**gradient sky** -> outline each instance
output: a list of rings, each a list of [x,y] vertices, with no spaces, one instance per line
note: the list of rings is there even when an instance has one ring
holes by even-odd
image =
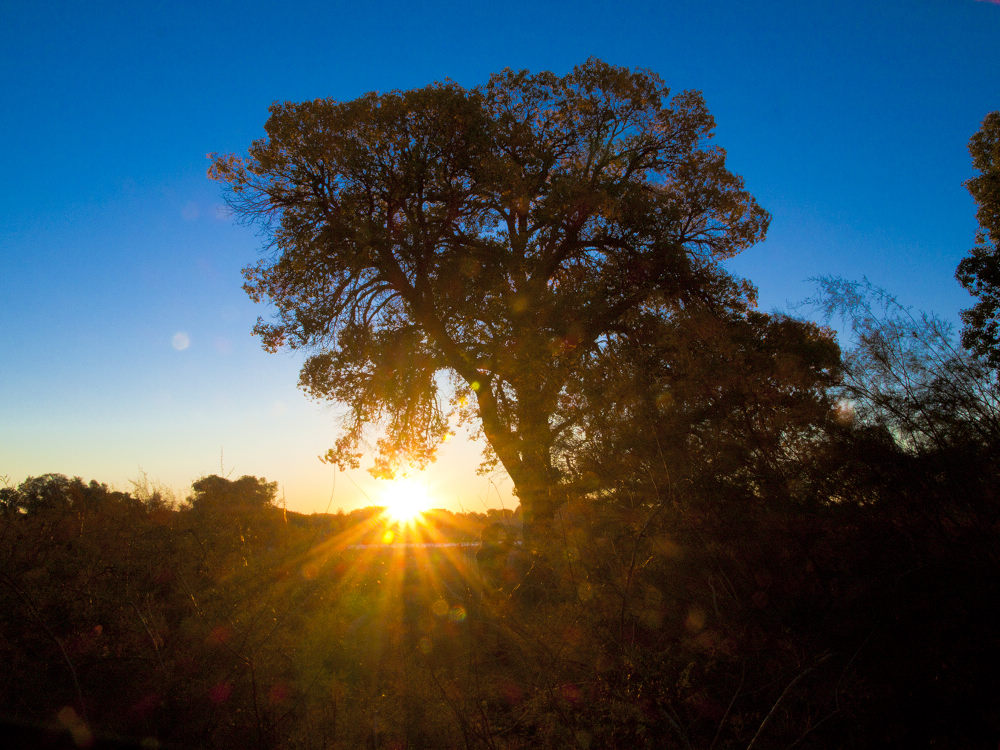
[[[260,309],[241,292],[240,268],[256,259],[261,239],[225,216],[218,186],[205,178],[207,152],[241,152],[262,130],[272,100],[350,99],[370,90],[418,87],[447,77],[472,87],[503,67],[565,72],[588,57],[655,70],[674,88],[703,90],[732,169],[773,216],[769,238],[734,261],[731,268],[758,284],[762,309],[785,309],[811,294],[808,279],[822,274],[869,279],[908,303],[952,320],[971,300],[953,278],[955,265],[973,243],[975,206],[962,184],[972,173],[966,143],[989,111],[1000,109],[1000,4],[983,0],[657,0],[650,2],[338,2],[38,2],[0,2],[0,472],[12,483],[49,471],[94,478],[125,490],[142,472],[184,497],[192,480],[209,473],[254,474],[279,482],[290,509],[308,512],[375,504],[378,484],[362,470],[343,475],[317,461],[337,435],[336,407],[308,401],[295,387],[301,355],[263,353],[249,331]],[[507,482],[475,475],[479,449],[456,439],[428,477],[444,508],[515,507]]]

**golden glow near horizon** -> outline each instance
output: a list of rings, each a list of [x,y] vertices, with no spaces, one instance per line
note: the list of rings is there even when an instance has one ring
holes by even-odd
[[[429,510],[433,501],[426,484],[410,477],[401,477],[385,482],[386,486],[381,490],[379,504],[385,506],[385,514],[388,520],[397,523],[411,523],[417,520],[423,512]]]

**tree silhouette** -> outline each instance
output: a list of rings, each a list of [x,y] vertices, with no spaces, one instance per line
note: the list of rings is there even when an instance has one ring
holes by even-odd
[[[1000,112],[991,112],[985,119],[980,129],[970,140],[969,147],[974,166],[980,174],[964,183],[978,205],[977,216],[979,227],[976,238],[977,244],[958,265],[956,276],[965,288],[979,300],[974,306],[962,312],[962,318],[965,325],[962,336],[963,344],[978,355],[985,357],[993,368],[1000,368]]]
[[[342,465],[357,465],[364,427],[381,424],[376,470],[390,472],[402,460],[428,461],[449,429],[448,415],[439,398],[441,372],[453,377],[453,407],[477,424],[513,481],[524,511],[526,534],[553,518],[560,476],[553,462],[554,445],[574,424],[555,418],[559,401],[607,343],[630,329],[639,313],[668,317],[682,307],[751,297],[752,289],[728,277],[717,263],[763,238],[769,218],[726,166],[724,150],[708,145],[714,122],[696,91],[674,95],[652,72],[613,67],[592,58],[566,76],[505,70],[471,91],[450,82],[404,92],[371,93],[349,102],[326,100],[272,105],[265,138],[252,144],[247,157],[215,156],[209,175],[229,185],[229,199],[239,218],[262,225],[275,253],[244,271],[250,297],[273,302],[277,319],[255,326],[266,349],[303,348],[313,352],[303,367],[300,383],[311,395],[348,404],[347,429],[327,458]]]
[[[841,394],[860,423],[882,428],[909,453],[996,444],[1000,436],[1000,397],[994,384],[995,373],[985,359],[963,349],[954,341],[950,326],[932,315],[907,309],[883,289],[835,278],[820,278],[817,302],[827,315],[838,315],[851,327],[853,344],[845,353]]]
[[[192,508],[205,510],[211,508],[225,511],[230,510],[245,509],[250,510],[263,508],[273,504],[277,493],[277,482],[269,482],[265,479],[251,476],[244,476],[237,480],[230,480],[214,474],[197,479],[192,485],[193,493],[189,500]]]
[[[613,487],[654,512],[668,500],[691,508],[707,504],[725,515],[746,514],[749,505],[762,506],[780,503],[824,425],[833,416],[831,386],[838,381],[840,352],[830,332],[815,325],[786,317],[750,311],[716,314],[689,310],[667,322],[652,319],[632,336],[623,336],[605,349],[601,375],[573,395],[574,407],[580,410],[581,438],[564,449],[572,458],[571,473],[582,493],[601,494]]]

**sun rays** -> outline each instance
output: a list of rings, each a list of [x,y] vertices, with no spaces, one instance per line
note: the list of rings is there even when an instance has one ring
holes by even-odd
[[[402,477],[387,482],[385,487],[381,491],[380,504],[384,506],[386,520],[392,523],[405,525],[417,523],[424,512],[429,510],[433,501],[426,484],[418,480],[407,477]]]

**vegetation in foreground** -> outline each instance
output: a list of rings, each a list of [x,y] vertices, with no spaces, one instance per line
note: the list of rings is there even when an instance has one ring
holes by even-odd
[[[827,301],[853,316],[861,344],[841,360],[835,349],[801,346],[802,325],[766,318],[694,321],[621,351],[616,379],[600,386],[608,405],[572,448],[577,461],[550,538],[532,554],[516,543],[517,517],[433,512],[415,529],[387,526],[376,508],[344,514],[304,516],[275,507],[275,486],[255,477],[199,479],[186,502],[177,506],[143,484],[129,494],[51,474],[0,490],[0,716],[12,741],[54,747],[149,746],[294,748],[775,747],[988,747],[1000,737],[1000,706],[995,686],[1000,654],[992,607],[1000,594],[997,397],[993,372],[951,345],[934,322],[910,317],[884,297],[863,297],[858,287],[829,281]],[[423,545],[476,540],[478,547]]]
[[[1000,286],[1000,119],[992,114],[972,141],[980,233],[958,277],[979,300],[964,316],[964,351],[935,319],[911,313],[885,294],[837,280],[823,280],[818,304],[850,323],[854,341],[843,357],[827,329],[753,309],[753,287],[726,274],[719,261],[762,237],[768,218],[725,167],[722,151],[705,146],[712,122],[696,94],[670,100],[659,78],[590,61],[565,78],[504,72],[471,93],[450,85],[338,103],[279,106],[249,161],[223,156],[212,167],[250,218],[271,220],[277,260],[248,269],[248,291],[277,304],[279,321],[257,327],[270,349],[286,344],[317,350],[302,373],[308,390],[352,404],[352,421],[332,460],[351,464],[362,427],[387,416],[380,470],[406,454],[429,460],[448,423],[436,400],[439,370],[453,373],[458,414],[477,420],[521,495],[528,544],[517,544],[515,518],[435,513],[417,530],[387,527],[376,510],[307,518],[275,507],[275,487],[262,478],[202,477],[180,507],[141,483],[129,494],[52,473],[0,491],[0,728],[9,744],[67,747],[136,746],[299,748],[739,748],[995,747],[1000,739],[1000,638],[992,615],[1000,590],[1000,392],[998,388],[997,290]],[[480,549],[424,544],[481,539]]]

